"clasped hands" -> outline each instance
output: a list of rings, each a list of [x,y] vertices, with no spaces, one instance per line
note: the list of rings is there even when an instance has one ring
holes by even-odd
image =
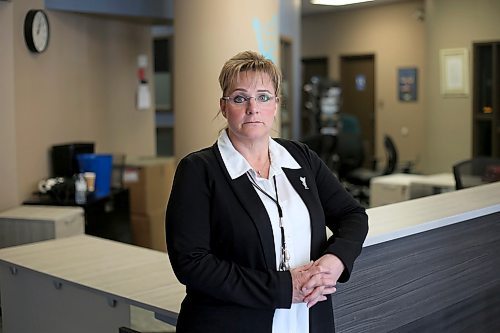
[[[333,294],[336,290],[336,285],[337,281],[344,270],[344,266],[341,260],[336,256],[332,254],[326,254],[317,260],[291,270],[293,289],[293,295],[292,302],[295,303],[305,302],[309,308],[319,302],[327,299],[326,295]]]

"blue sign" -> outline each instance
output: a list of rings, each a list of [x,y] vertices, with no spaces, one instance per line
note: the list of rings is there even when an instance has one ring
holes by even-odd
[[[398,70],[398,86],[399,100],[405,102],[417,101],[417,68],[402,68]]]
[[[366,88],[366,76],[363,74],[357,74],[355,78],[356,90],[359,91],[364,91]]]

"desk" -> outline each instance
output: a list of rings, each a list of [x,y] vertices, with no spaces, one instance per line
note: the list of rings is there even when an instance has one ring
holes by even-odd
[[[433,194],[436,194],[455,190],[456,186],[454,175],[451,173],[442,173],[438,174],[434,174],[426,176],[421,177],[413,180],[411,185],[424,186],[431,187]]]
[[[130,230],[129,222],[130,218],[129,207],[129,189],[113,189],[109,196],[97,198],[89,196],[86,203],[79,205],[75,203],[73,198],[69,198],[57,200],[48,195],[35,194],[30,198],[22,203],[25,205],[50,206],[74,206],[83,208],[85,220],[85,233],[91,235],[118,240],[130,243],[130,235],[113,235],[108,224],[112,224],[127,223],[127,230],[130,234]]]
[[[0,282],[4,333],[28,332],[75,333],[101,333],[118,332],[119,326],[130,326],[129,306],[133,305],[154,312],[174,325],[184,294],[184,288],[176,279],[171,269],[166,253],[85,235],[67,238],[8,248],[0,250]]]
[[[371,180],[370,187],[370,206],[374,207],[408,200],[455,190],[455,180],[452,173],[442,173],[438,174],[427,175],[405,174],[392,174],[383,176],[375,177]]]
[[[84,223],[83,210],[78,207],[31,206],[24,205],[9,209],[0,213],[0,248],[18,245],[40,241],[77,235],[84,233]]]
[[[411,185],[417,181],[421,180],[426,176],[411,174],[392,174],[388,175],[382,176],[372,178],[370,182],[370,206],[375,207],[422,197],[433,194],[432,192],[424,187],[415,187]]]
[[[367,210],[370,227],[362,254],[354,267],[353,278],[349,283],[340,285],[334,299],[338,332],[384,332],[397,330],[413,320],[429,318],[430,323],[446,323],[446,317],[432,321],[435,312],[453,310],[450,304],[471,303],[466,297],[477,291],[490,301],[495,301],[492,291],[500,290],[499,240],[491,239],[487,242],[491,247],[484,254],[481,242],[486,237],[498,237],[498,217],[494,216],[484,228],[476,228],[473,220],[500,212],[500,182],[379,207]],[[175,278],[165,253],[84,235],[10,248],[0,250],[0,282],[4,327],[4,333],[29,332],[48,332],[101,333],[116,332],[120,326],[129,326],[129,304],[153,311],[157,317],[174,324],[186,289]],[[491,314],[496,325],[500,318],[499,304],[479,311],[475,315]],[[465,233],[447,227],[466,226]],[[400,253],[400,247],[410,248],[403,257]],[[440,251],[439,261],[432,258],[436,251]],[[474,259],[465,260],[463,256],[473,253]],[[484,238],[467,237],[472,232]],[[454,237],[457,233],[465,237],[457,241]],[[477,270],[477,260],[485,270]],[[389,252],[379,246],[392,246]],[[446,291],[445,298],[436,290]],[[405,264],[404,274],[398,269]],[[468,319],[459,318],[458,325]],[[427,331],[441,331],[427,327]],[[443,256],[441,249],[448,250]],[[382,257],[385,252],[390,258]]]

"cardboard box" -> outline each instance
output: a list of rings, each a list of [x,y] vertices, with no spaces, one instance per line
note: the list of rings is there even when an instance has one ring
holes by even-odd
[[[163,209],[149,214],[131,214],[131,220],[132,240],[135,246],[136,245],[160,251],[166,252],[165,225],[165,210]]]
[[[130,193],[130,213],[133,215],[143,215],[155,213],[161,209],[165,210],[171,190],[173,179],[175,173],[176,165],[174,158],[145,157],[139,158],[127,157],[126,165],[123,176],[124,186],[128,188]]]

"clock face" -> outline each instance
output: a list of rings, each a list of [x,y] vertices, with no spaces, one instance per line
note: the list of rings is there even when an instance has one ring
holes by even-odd
[[[38,53],[43,52],[47,48],[49,40],[49,24],[48,19],[46,15],[43,11],[39,10],[30,10],[27,15],[25,21],[25,37],[28,48],[33,52],[37,52]]]
[[[43,12],[39,11],[35,15],[33,21],[32,32],[34,44],[38,52],[42,52],[47,47],[49,34],[48,30],[49,30],[48,22],[47,18]]]

